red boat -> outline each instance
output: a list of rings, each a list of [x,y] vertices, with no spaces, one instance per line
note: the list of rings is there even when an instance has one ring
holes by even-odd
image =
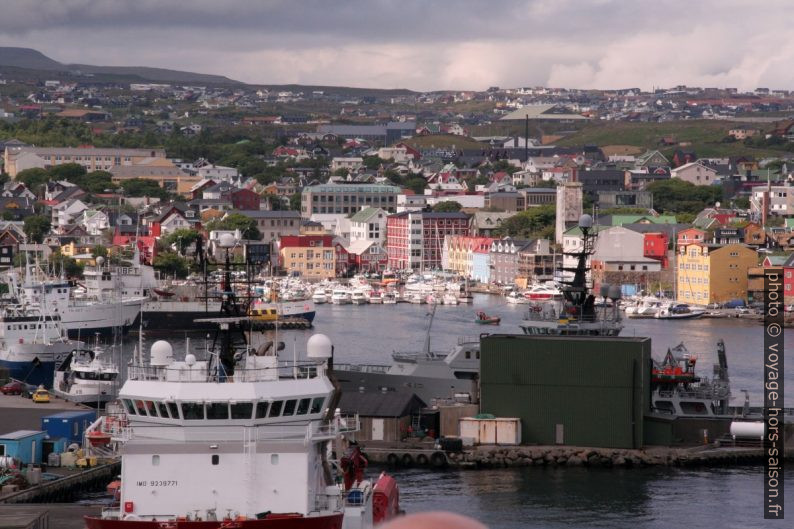
[[[695,375],[695,371],[696,357],[687,355],[681,358],[677,358],[673,355],[672,351],[668,349],[666,356],[661,364],[654,364],[651,373],[651,382],[658,384],[681,384],[697,382],[699,380]]]

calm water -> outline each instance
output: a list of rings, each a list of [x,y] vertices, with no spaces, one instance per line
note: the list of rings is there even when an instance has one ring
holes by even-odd
[[[626,470],[547,468],[430,472],[415,469],[395,471],[401,486],[402,506],[409,512],[443,509],[475,517],[494,529],[523,528],[570,528],[613,527],[621,528],[720,527],[744,529],[792,525],[762,520],[762,468],[744,467],[729,469],[686,470],[674,469],[642,469]],[[429,316],[427,305],[398,304],[394,305],[344,306],[320,305],[313,331],[283,331],[278,338],[287,344],[286,352],[303,350],[307,338],[314,332],[327,334],[335,345],[338,362],[389,363],[392,350],[421,350]],[[762,326],[734,319],[685,321],[627,320],[623,335],[651,336],[654,356],[660,359],[666,350],[682,342],[698,357],[699,373],[711,376],[711,364],[716,363],[716,340],[725,340],[736,405],[742,402],[741,388],[750,391],[752,405],[762,404]],[[432,332],[433,349],[445,349],[453,346],[459,336],[490,332],[517,332],[524,308],[504,304],[499,298],[479,295],[472,306],[438,306]],[[789,352],[794,349],[794,331],[788,328],[785,335],[788,357],[786,399],[789,406],[794,405],[794,361]],[[499,327],[483,327],[472,323],[478,308],[502,317]],[[794,470],[787,479],[789,518],[794,517]],[[171,336],[177,350],[183,349],[181,337]],[[194,337],[194,345],[204,338]]]

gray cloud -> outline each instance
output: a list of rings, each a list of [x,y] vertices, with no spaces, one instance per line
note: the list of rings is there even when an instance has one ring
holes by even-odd
[[[794,75],[789,73],[794,47],[794,30],[788,29],[794,4],[785,0],[768,0],[762,4],[737,0],[687,2],[672,0],[523,0],[454,0],[430,2],[423,0],[111,0],[5,0],[0,19],[0,45],[33,47],[59,61],[99,64],[155,66],[221,74],[252,83],[300,83],[429,89],[482,89],[490,85],[517,86],[541,84],[588,88],[672,86],[682,84],[751,88],[760,85],[792,89]]]

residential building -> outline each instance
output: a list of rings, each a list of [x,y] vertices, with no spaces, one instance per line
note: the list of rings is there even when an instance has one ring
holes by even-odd
[[[557,197],[557,190],[554,188],[548,188],[532,187],[517,190],[520,194],[524,195],[525,199],[524,201],[527,208],[551,204],[555,204]]]
[[[386,269],[388,262],[388,254],[382,245],[378,242],[374,240],[359,239],[351,242],[346,247],[349,263],[353,266],[355,271],[359,273],[367,272],[372,273],[380,272]]]
[[[406,212],[390,215],[387,219],[387,240],[386,247],[389,258],[389,267],[397,269],[414,269],[429,270],[441,268],[444,240],[446,236],[468,235],[469,215],[461,212],[437,212],[418,211],[414,212]]]
[[[138,160],[133,163],[113,166],[108,169],[112,176],[112,181],[123,186],[125,181],[132,179],[154,180],[161,187],[169,191],[182,194],[188,197],[195,184],[201,181],[201,177],[187,173],[164,157],[154,157]]]
[[[653,196],[651,192],[647,191],[630,190],[618,191],[607,190],[605,191],[597,191],[597,197],[598,207],[602,209],[630,207],[635,208],[644,208],[651,209],[653,206]]]
[[[499,230],[503,222],[513,216],[515,212],[501,212],[477,211],[471,216],[469,231],[472,236],[488,237],[492,237],[496,235],[496,231]]]
[[[363,207],[371,207],[380,208],[391,213],[396,211],[397,196],[402,192],[398,186],[379,184],[338,183],[336,184],[323,184],[305,187],[301,194],[301,213],[304,218],[308,218],[315,214],[349,214],[357,212]]]
[[[625,174],[623,170],[609,169],[593,169],[578,172],[578,181],[582,183],[583,188],[583,192],[587,193],[592,196],[596,196],[599,192],[608,191],[622,191],[624,188],[625,178]]]
[[[279,242],[279,262],[281,267],[289,273],[296,273],[307,279],[328,279],[336,277],[338,273],[344,272],[347,268],[347,259],[346,252],[340,243],[334,241],[334,237],[329,235],[314,236],[310,235],[298,235],[296,236],[282,236]]]
[[[301,230],[302,218],[299,212],[295,211],[281,210],[270,211],[258,210],[241,210],[229,212],[242,215],[254,220],[262,236],[263,241],[275,242],[286,236],[294,236],[301,235]]]
[[[514,212],[526,210],[525,197],[521,193],[515,192],[498,192],[488,193],[484,195],[484,207],[496,209],[508,212]]]
[[[332,173],[342,169],[346,170],[350,173],[358,172],[359,169],[363,167],[363,158],[359,157],[332,157],[330,168]]]
[[[550,247],[550,241],[546,239],[535,239],[517,249],[518,257],[518,266],[515,284],[521,288],[528,288],[532,283],[550,281],[554,279],[556,262],[555,261],[556,255],[551,252]]]
[[[764,210],[766,209],[766,215],[775,214],[781,216],[794,216],[794,187],[787,185],[774,185],[770,186],[757,186],[752,188],[750,201],[751,205],[751,210],[758,218],[762,218]],[[766,208],[764,207],[764,196],[768,192],[769,202]]]
[[[720,247],[715,247],[700,243],[681,246],[678,254],[676,299],[680,302],[701,305],[713,303],[723,303],[736,299],[746,300],[748,296],[748,271],[758,265],[758,259],[756,251],[742,244],[730,244]]]
[[[472,253],[472,268],[471,279],[486,284],[490,283],[491,279],[490,243],[486,242],[487,243],[475,247]]]
[[[646,252],[646,235],[621,226],[616,226],[603,229],[599,231],[592,257],[592,271],[594,288],[598,289],[601,284],[620,285],[632,285],[631,290],[639,290],[646,285],[657,284],[661,281],[662,259],[649,257]],[[666,259],[666,247],[661,256]],[[655,244],[649,246],[656,248]]]
[[[688,228],[678,232],[677,237],[676,246],[679,251],[682,246],[686,246],[693,243],[704,243],[705,241],[706,231],[696,228]]]
[[[486,247],[491,244],[492,239],[488,237],[483,237],[467,235],[454,235],[445,237],[442,255],[442,268],[456,273],[467,278],[472,278],[474,271],[473,269],[474,251],[478,248]]]
[[[350,218],[350,241],[354,242],[359,240],[375,242],[382,246],[386,240],[386,219],[388,215],[383,209],[369,207],[361,210]]]
[[[700,162],[694,161],[680,166],[671,170],[671,177],[679,179],[693,184],[698,186],[705,185],[713,185],[717,177],[717,171],[711,167],[707,166]]]
[[[18,147],[7,147],[4,153],[4,169],[13,179],[22,170],[36,167],[46,169],[59,165],[70,163],[74,163],[84,166],[88,172],[100,170],[108,171],[117,166],[128,166],[135,165],[148,158],[165,158],[165,151],[161,149],[133,149],[81,147],[77,148],[67,147],[42,147],[20,146]]]

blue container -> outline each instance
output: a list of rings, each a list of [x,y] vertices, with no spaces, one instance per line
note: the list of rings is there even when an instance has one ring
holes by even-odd
[[[46,432],[29,430],[20,430],[13,432],[0,435],[0,455],[9,456],[19,459],[24,464],[40,464],[42,461],[42,448],[43,442],[46,438]]]
[[[76,443],[82,443],[85,430],[89,426],[96,420],[96,412],[93,410],[84,410],[80,411],[67,411],[43,417],[41,421],[41,429],[47,432],[48,436],[53,439],[60,438],[66,438],[67,444]]]

